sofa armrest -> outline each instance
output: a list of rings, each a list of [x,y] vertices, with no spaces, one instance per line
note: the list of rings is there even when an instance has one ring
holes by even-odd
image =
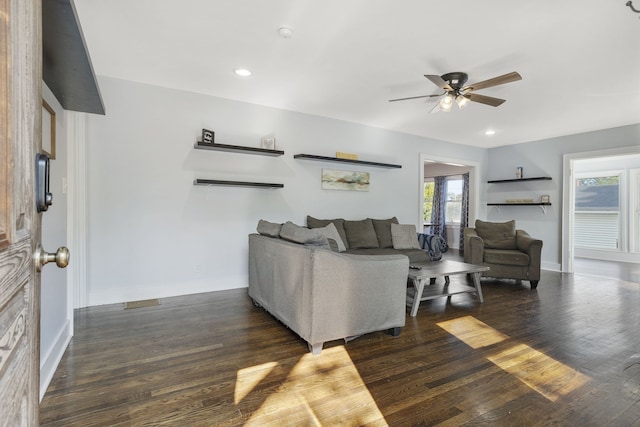
[[[354,255],[321,250],[313,250],[311,272],[311,305],[309,339],[311,344],[381,330],[404,326],[406,313],[406,293],[409,258],[403,255]]]
[[[469,227],[464,229],[464,260],[466,263],[477,264],[482,264],[484,257],[484,243],[483,238],[479,237],[475,229]]]
[[[531,257],[537,256],[539,260],[541,254],[542,244],[542,240],[536,239],[530,236],[526,231],[522,230],[516,230],[516,245],[519,250],[526,253]]]
[[[528,254],[530,259],[530,262],[528,270],[529,277],[532,282],[532,289],[534,288],[533,281],[536,281],[540,279],[541,262],[541,252],[543,244],[542,240],[533,238],[525,230],[516,230],[516,244],[518,249]]]

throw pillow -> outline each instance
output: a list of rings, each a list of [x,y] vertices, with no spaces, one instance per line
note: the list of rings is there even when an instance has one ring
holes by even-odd
[[[299,226],[289,221],[283,224],[280,234],[280,237],[286,240],[293,242],[307,245],[322,246],[329,248],[328,240],[319,230],[315,229],[314,230],[304,227]]]
[[[380,248],[392,248],[393,244],[391,232],[391,224],[398,224],[398,221],[396,217],[391,218],[382,220],[371,219],[377,236],[378,243]]]
[[[349,247],[346,234],[344,227],[344,219],[340,218],[334,219],[318,219],[307,215],[307,226],[312,229],[326,227],[329,223],[333,223],[336,228],[338,233],[340,236],[345,247],[348,249]]]
[[[344,220],[344,226],[347,237],[349,248],[354,249],[375,248],[379,247],[377,236],[371,219],[367,218],[367,219],[356,221]]]
[[[347,250],[334,224],[330,222],[327,226],[320,228],[314,229],[321,232],[328,240],[332,250],[336,252],[343,252]],[[335,244],[335,249],[333,248]]]
[[[498,249],[517,249],[516,242],[516,237],[515,220],[508,221],[503,223],[486,222],[481,220],[476,220],[475,225],[476,231],[479,237],[483,239],[485,248]]]
[[[274,223],[266,221],[261,219],[257,226],[257,231],[259,234],[271,237],[279,237],[281,232],[282,224]]]
[[[416,229],[415,225],[411,224],[391,224],[391,230],[393,245],[393,249],[421,249],[420,245],[418,241]]]

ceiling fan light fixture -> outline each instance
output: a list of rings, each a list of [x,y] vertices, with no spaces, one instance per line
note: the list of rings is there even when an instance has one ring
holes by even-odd
[[[450,111],[453,104],[453,96],[449,93],[443,97],[439,102],[439,106],[441,110],[446,112]]]
[[[456,98],[456,102],[458,106],[461,110],[466,107],[469,103],[469,99],[467,98],[463,95],[459,94]]]

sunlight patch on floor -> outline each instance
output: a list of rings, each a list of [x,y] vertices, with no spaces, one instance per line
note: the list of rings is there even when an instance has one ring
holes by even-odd
[[[524,344],[520,344],[512,347],[495,355],[486,358],[509,373],[513,375],[549,400],[554,401],[589,382],[589,377]]]
[[[474,349],[490,346],[506,340],[508,336],[503,334],[486,324],[478,320],[471,316],[466,316],[460,318],[438,323],[439,326],[449,333],[462,341]]]
[[[237,404],[246,397],[246,395],[258,385],[278,364],[277,362],[270,362],[263,364],[238,370],[237,374],[236,383],[234,394],[234,403]]]
[[[240,370],[237,375],[236,394],[236,404],[243,413],[252,412],[245,426],[281,425],[282,420],[299,425],[360,425],[383,426],[388,425],[372,396],[364,383],[344,346],[336,346],[322,351],[321,355],[315,356],[309,353],[301,357],[283,382],[274,386],[272,390],[261,390],[252,395],[252,390],[265,379],[277,363],[266,364]],[[246,407],[251,405],[250,401],[260,397],[258,393],[265,393],[264,402],[257,408]]]
[[[539,351],[532,348],[525,344],[514,344],[507,347],[503,345],[497,349],[495,354],[488,355],[487,359],[525,384],[549,400],[554,401],[587,383],[590,378]],[[439,326],[474,349],[502,343],[509,337],[471,316],[466,316],[461,318],[438,323]]]

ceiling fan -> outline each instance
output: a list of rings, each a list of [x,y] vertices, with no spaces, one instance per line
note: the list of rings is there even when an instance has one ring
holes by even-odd
[[[438,104],[429,112],[434,113],[440,111],[449,112],[455,100],[461,110],[471,101],[497,107],[506,101],[506,100],[479,94],[473,92],[477,90],[504,84],[522,79],[521,75],[517,72],[513,72],[472,84],[464,86],[468,79],[468,74],[461,72],[451,72],[441,76],[435,75],[426,75],[424,76],[445,92],[440,94],[428,95],[392,99],[388,101],[391,102],[423,98],[442,97]]]

